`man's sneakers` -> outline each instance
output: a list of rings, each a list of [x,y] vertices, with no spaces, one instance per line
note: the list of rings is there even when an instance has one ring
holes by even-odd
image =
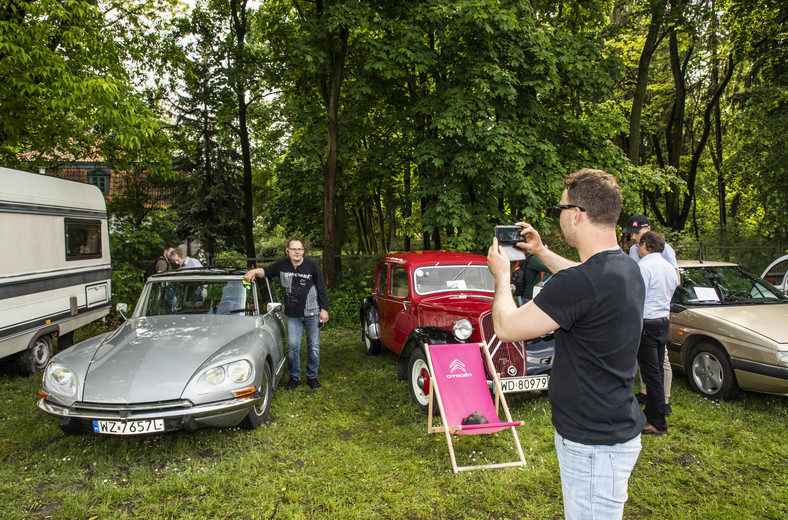
[[[321,385],[317,379],[315,378],[313,379],[308,379],[307,382],[310,387],[310,388],[315,389],[321,387]]]
[[[290,379],[286,387],[287,390],[293,390],[300,385],[300,380]]]

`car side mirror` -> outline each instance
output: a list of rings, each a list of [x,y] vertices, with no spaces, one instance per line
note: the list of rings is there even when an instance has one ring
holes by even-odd
[[[269,304],[268,302],[266,309],[268,314],[269,313],[280,312],[282,309],[282,303],[276,302],[271,302]]]
[[[126,303],[118,303],[116,306],[116,311],[125,319],[123,320],[127,319],[125,313],[128,312],[128,308]]]

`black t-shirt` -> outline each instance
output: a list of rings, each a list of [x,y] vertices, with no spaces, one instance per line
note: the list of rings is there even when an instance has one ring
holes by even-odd
[[[631,440],[640,433],[646,421],[633,393],[634,378],[637,371],[637,355],[641,333],[645,288],[637,263],[620,250],[599,252],[578,266],[562,270],[555,274],[534,299],[534,303],[561,326],[555,333],[556,349],[548,392],[552,409],[552,422],[559,434],[574,442],[591,445],[612,445]]]
[[[280,260],[264,268],[265,277],[279,277],[284,292],[285,306],[285,315],[289,317],[306,317],[318,315],[321,309],[328,311],[328,296],[322,274],[318,265],[315,261],[305,258],[300,265],[294,266],[289,258]]]

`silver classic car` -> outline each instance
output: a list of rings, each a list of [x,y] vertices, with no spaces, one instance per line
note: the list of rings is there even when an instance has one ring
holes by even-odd
[[[150,276],[132,316],[117,330],[87,340],[57,354],[45,368],[38,408],[55,417],[65,433],[94,432],[100,434],[132,435],[179,430],[193,430],[203,427],[229,427],[256,428],[267,419],[273,391],[285,370],[285,325],[275,280],[259,279],[250,284],[243,280],[243,271],[212,269],[186,269]]]

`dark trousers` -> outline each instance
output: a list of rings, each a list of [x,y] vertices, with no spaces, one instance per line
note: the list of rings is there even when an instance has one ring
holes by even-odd
[[[665,348],[668,337],[668,329],[669,323],[668,319],[644,319],[643,328],[637,358],[640,368],[641,377],[647,388],[645,407],[644,412],[649,424],[662,431],[667,431],[665,398],[663,383],[663,365],[665,353]]]

